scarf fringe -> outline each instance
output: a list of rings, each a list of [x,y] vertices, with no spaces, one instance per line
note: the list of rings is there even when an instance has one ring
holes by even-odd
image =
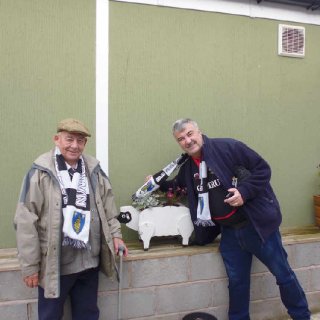
[[[73,239],[69,237],[65,236],[64,237],[62,242],[62,246],[68,246],[72,247],[76,249],[91,249],[89,243],[86,244],[86,243],[80,240]]]
[[[199,227],[201,227],[199,226],[203,227],[215,226],[215,223],[211,220],[203,220],[199,218],[195,221],[194,220],[194,224]]]

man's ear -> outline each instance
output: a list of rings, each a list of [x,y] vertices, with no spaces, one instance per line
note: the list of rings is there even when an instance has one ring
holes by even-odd
[[[59,139],[59,135],[57,134],[53,136],[53,140],[56,146],[57,146]]]

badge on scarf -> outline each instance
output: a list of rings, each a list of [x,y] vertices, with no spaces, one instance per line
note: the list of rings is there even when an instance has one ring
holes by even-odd
[[[75,234],[79,234],[82,230],[84,226],[85,222],[85,214],[80,213],[82,212],[74,211],[72,219],[72,224],[73,230],[77,233]]]

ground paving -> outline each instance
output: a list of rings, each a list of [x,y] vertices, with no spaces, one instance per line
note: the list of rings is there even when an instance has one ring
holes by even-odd
[[[317,314],[313,314],[312,313],[311,320],[320,320],[320,313],[315,313]],[[290,318],[286,319],[288,320],[292,319]]]
[[[312,314],[311,319],[312,320],[320,320],[320,312],[318,313]],[[285,320],[289,320],[292,318],[288,318]]]

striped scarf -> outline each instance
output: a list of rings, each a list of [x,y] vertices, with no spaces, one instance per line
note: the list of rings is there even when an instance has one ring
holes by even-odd
[[[64,221],[63,224],[63,237],[62,246],[71,246],[78,249],[90,248],[88,241],[89,241],[90,219],[90,206],[88,180],[85,171],[85,164],[82,155],[78,161],[77,168],[73,169],[66,163],[58,147],[55,148],[55,165],[62,195],[62,208]]]
[[[196,224],[194,225],[205,227],[209,226],[213,226],[215,225],[211,218],[210,210],[209,205],[209,198],[207,180],[207,167],[205,161],[201,160],[199,167],[199,171],[200,183],[198,191],[198,198],[197,215],[197,219],[194,223]]]

